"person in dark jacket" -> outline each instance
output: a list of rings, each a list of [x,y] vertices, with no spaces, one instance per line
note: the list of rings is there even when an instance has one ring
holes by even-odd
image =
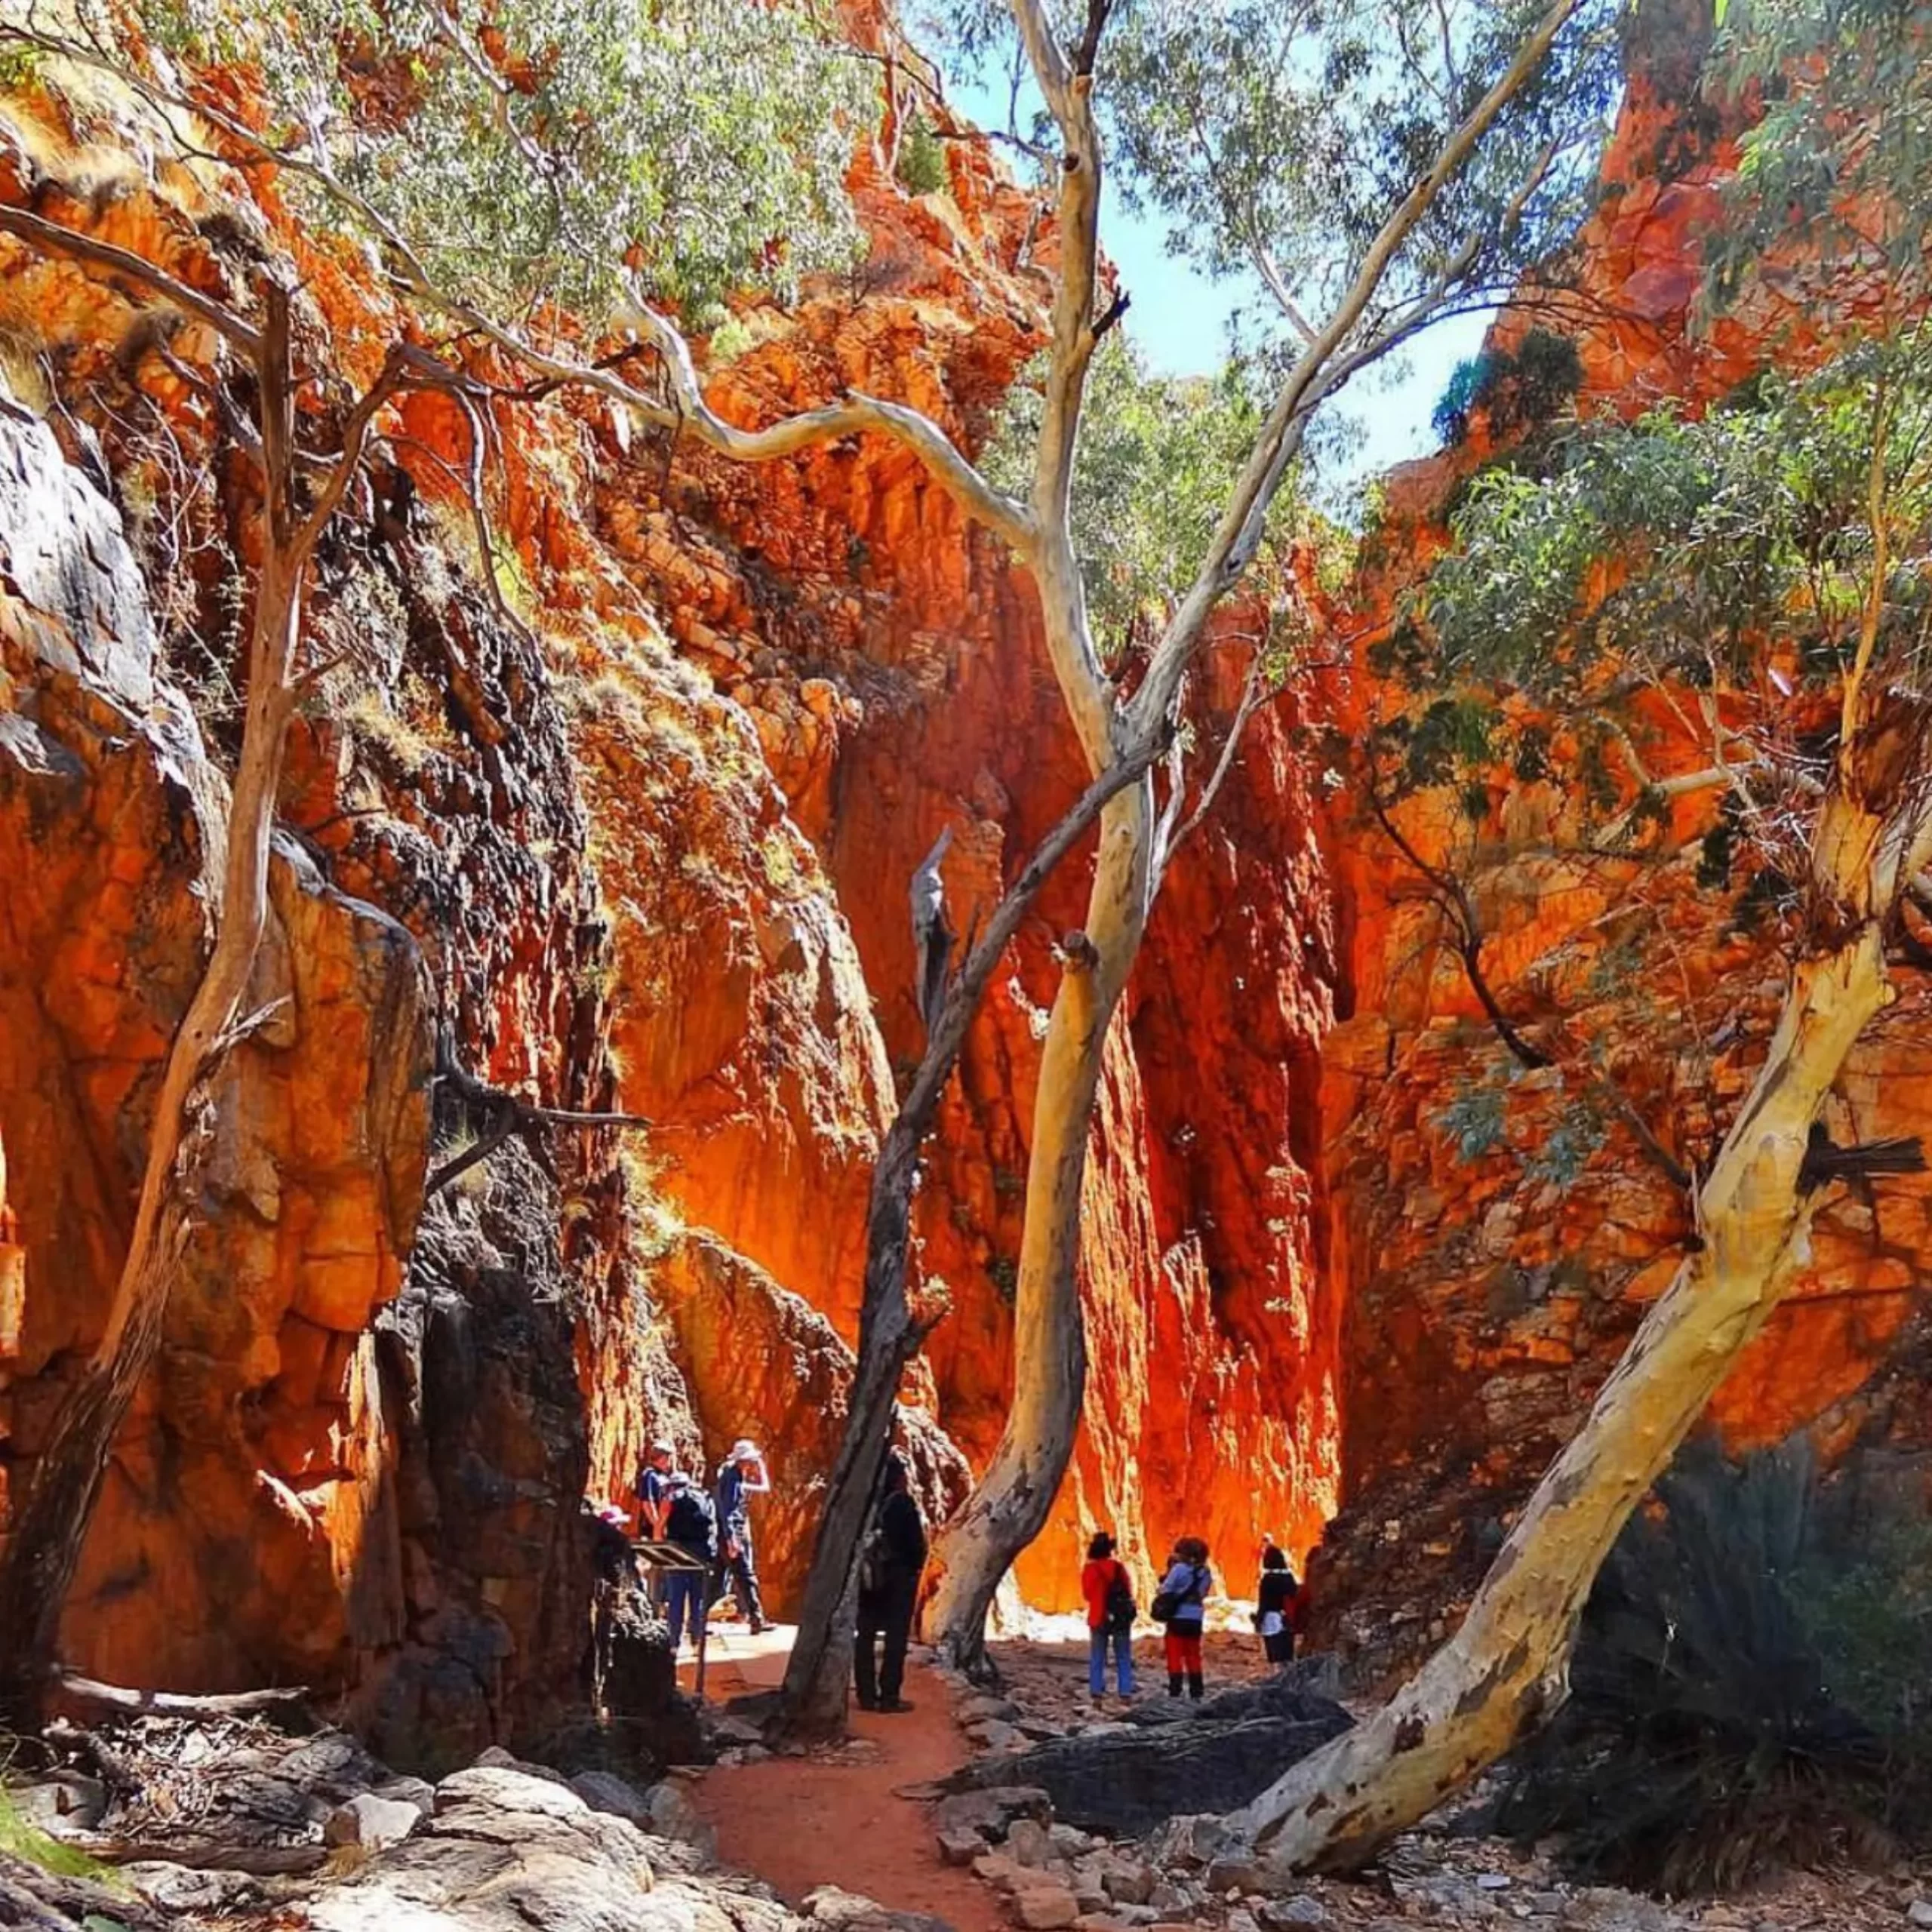
[[[1294,1631],[1297,1585],[1284,1552],[1270,1540],[1264,1549],[1257,1590],[1255,1625],[1263,1638],[1266,1657],[1269,1663],[1281,1666],[1291,1660],[1294,1653]]]
[[[881,1496],[862,1558],[854,1663],[857,1698],[862,1709],[899,1713],[911,1708],[900,1697],[921,1574],[928,1552],[925,1530],[918,1504],[910,1493],[906,1465],[897,1454],[888,1454],[881,1475]]]
[[[721,1543],[717,1595],[728,1585],[752,1635],[770,1627],[763,1614],[749,1517],[749,1497],[770,1492],[770,1480],[761,1454],[753,1442],[743,1438],[734,1444],[718,1472],[715,1497]]]
[[[718,1553],[718,1528],[712,1499],[684,1472],[674,1471],[669,1478],[666,1540],[678,1546],[694,1562],[691,1569],[672,1571],[666,1578],[666,1607],[672,1652],[676,1654],[688,1624],[693,1648],[702,1650],[712,1572]]]

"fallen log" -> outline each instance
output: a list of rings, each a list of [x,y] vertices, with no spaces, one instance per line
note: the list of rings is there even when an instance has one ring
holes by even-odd
[[[63,1846],[105,1866],[162,1862],[191,1869],[234,1872],[254,1877],[300,1875],[318,1870],[330,1857],[329,1848],[320,1843],[282,1846],[268,1846],[190,1836],[141,1838],[113,1835],[62,1833],[58,1841]]]
[[[309,1694],[306,1686],[275,1687],[242,1693],[202,1695],[138,1689],[113,1685],[62,1670],[55,1672],[52,1681],[56,1693],[77,1701],[128,1714],[197,1718],[253,1715],[284,1705],[301,1703]]]

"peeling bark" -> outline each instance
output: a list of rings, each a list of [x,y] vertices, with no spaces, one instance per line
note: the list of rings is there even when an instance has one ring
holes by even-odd
[[[1686,1259],[1600,1392],[1583,1426],[1539,1484],[1455,1635],[1374,1719],[1297,1765],[1232,1821],[1271,1864],[1286,1872],[1355,1867],[1500,1755],[1566,1695],[1567,1663],[1583,1604],[1614,1539],[1807,1260],[1813,1197],[1798,1186],[1811,1124],[1861,1032],[1891,999],[1878,919],[1869,918],[1835,946],[1796,965],[1767,1060],[1697,1198],[1703,1247]]]

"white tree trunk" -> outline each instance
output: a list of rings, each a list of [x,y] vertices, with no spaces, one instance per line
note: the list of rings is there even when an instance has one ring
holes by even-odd
[[[1271,1864],[1285,1872],[1358,1866],[1389,1838],[1423,1818],[1562,1700],[1577,1620],[1597,1573],[1621,1528],[1807,1260],[1810,1205],[1796,1186],[1810,1126],[1862,1030],[1890,999],[1878,921],[1870,920],[1838,947],[1797,964],[1767,1060],[1697,1198],[1703,1247],[1687,1257],[1670,1288],[1650,1312],[1577,1435],[1543,1478],[1456,1635],[1376,1717],[1299,1763],[1232,1821]]]
[[[1082,947],[1073,944],[1050,1018],[1035,1100],[1027,1183],[1027,1207],[1015,1302],[1013,1396],[1000,1442],[981,1481],[939,1542],[940,1583],[928,1623],[945,1654],[968,1669],[982,1666],[986,1620],[997,1587],[1014,1560],[1044,1527],[1071,1457],[1084,1398],[1086,1359],[1078,1275],[1082,1179],[1106,1035],[1145,931],[1155,829],[1152,786],[1143,779],[1117,795],[1104,814]]]

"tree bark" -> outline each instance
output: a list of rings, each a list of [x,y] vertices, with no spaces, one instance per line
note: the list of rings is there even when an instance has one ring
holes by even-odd
[[[169,1291],[193,1226],[204,1134],[194,1118],[193,1094],[232,1021],[247,988],[268,915],[268,869],[274,803],[278,787],[300,608],[297,581],[272,552],[263,566],[251,632],[248,706],[230,816],[215,939],[206,969],[170,1049],[156,1104],[134,1226],[101,1340],[60,1414],[0,1554],[0,1625],[11,1640],[0,1669],[0,1715],[17,1726],[35,1724],[55,1652],[58,1622],[116,1435],[158,1346]]]
[[[1811,1199],[1797,1189],[1810,1125],[1863,1029],[1890,999],[1878,920],[1870,919],[1838,946],[1797,964],[1767,1061],[1698,1198],[1703,1247],[1687,1258],[1600,1393],[1583,1428],[1540,1483],[1454,1637],[1375,1718],[1299,1764],[1232,1821],[1272,1865],[1285,1872],[1353,1868],[1461,1787],[1562,1700],[1578,1619],[1598,1569],[1624,1524],[1808,1259]]]
[[[947,992],[918,1069],[882,1146],[869,1194],[866,1266],[857,1363],[848,1420],[818,1527],[797,1632],[783,1687],[779,1730],[786,1737],[828,1736],[842,1727],[850,1675],[858,1555],[890,1438],[901,1376],[922,1342],[927,1324],[913,1317],[905,1294],[919,1152],[993,973],[1047,878],[1121,791],[1139,783],[1156,753],[1151,746],[1097,777],[1040,846],[1001,900]]]
[[[1078,1281],[1082,1182],[1107,1033],[1146,929],[1155,823],[1151,785],[1143,780],[1115,798],[1105,817],[1084,934],[1074,936],[1048,1025],[1036,1096],[1027,1180],[1027,1205],[1015,1300],[1013,1395],[1000,1441],[979,1485],[940,1539],[941,1581],[929,1614],[942,1652],[969,1672],[984,1670],[984,1628],[995,1590],[1013,1561],[1043,1529],[1071,1457],[1084,1401],[1087,1361]]]

